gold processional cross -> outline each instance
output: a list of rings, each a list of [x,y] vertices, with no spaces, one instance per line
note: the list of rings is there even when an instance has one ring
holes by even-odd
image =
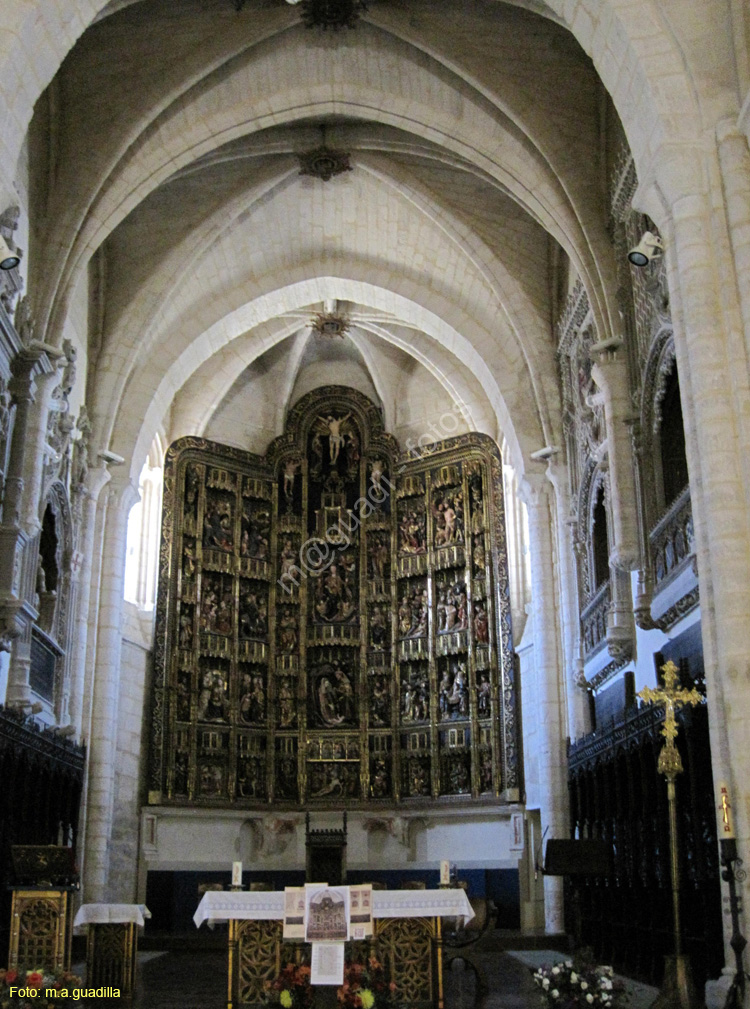
[[[674,941],[673,972],[670,977],[669,963],[665,973],[665,983],[658,1001],[666,1005],[688,1005],[692,1003],[692,983],[689,979],[689,965],[682,955],[679,898],[679,871],[675,779],[683,770],[682,760],[675,743],[678,732],[676,713],[686,705],[696,706],[705,702],[705,697],[694,688],[689,690],[679,687],[679,672],[677,667],[670,659],[661,668],[665,687],[654,689],[646,686],[638,695],[647,705],[664,705],[664,723],[660,733],[667,739],[658,758],[657,770],[666,776],[669,814],[670,858],[673,915]]]

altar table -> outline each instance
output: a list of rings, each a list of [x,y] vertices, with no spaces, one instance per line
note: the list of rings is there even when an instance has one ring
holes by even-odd
[[[82,905],[75,917],[74,927],[78,930],[88,926],[87,959],[87,987],[104,987],[111,986],[120,990],[121,997],[128,998],[132,996],[135,979],[137,948],[137,928],[142,926],[151,915],[146,905],[90,903]]]
[[[396,985],[396,1003],[419,1009],[443,1009],[441,917],[470,920],[474,914],[463,888],[434,890],[373,890],[374,937],[366,942],[352,942],[350,958],[361,959],[372,954],[382,961]],[[194,915],[195,924],[229,921],[229,957],[227,1009],[265,1005],[265,983],[274,980],[285,963],[309,961],[310,944],[283,939],[284,892],[249,892],[211,891],[204,895]]]

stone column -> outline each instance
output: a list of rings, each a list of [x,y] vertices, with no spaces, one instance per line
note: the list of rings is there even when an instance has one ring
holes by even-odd
[[[747,615],[750,610],[750,535],[747,474],[750,457],[743,429],[750,419],[750,394],[748,387],[747,334],[739,323],[737,292],[727,280],[734,268],[728,240],[723,241],[725,220],[721,196],[704,194],[703,155],[696,152],[693,172],[684,162],[687,152],[679,157],[667,153],[659,169],[659,191],[644,191],[642,205],[653,195],[654,206],[662,194],[670,194],[671,216],[665,217],[663,225],[687,447],[700,584],[703,640],[714,780],[726,779],[733,799],[739,856],[746,862],[750,856],[750,790],[747,769],[750,735],[746,713],[750,705],[750,637]],[[734,965],[733,953],[725,941],[726,963]]]
[[[592,376],[601,391],[605,413],[608,480],[613,545],[609,558],[611,570],[611,600],[607,624],[607,643],[610,654],[617,660],[625,660],[632,655],[635,635],[632,596],[628,574],[639,563],[639,550],[634,469],[630,426],[632,419],[627,362],[621,341],[606,341],[591,348]]]
[[[97,506],[101,492],[111,478],[106,466],[102,465],[88,471],[86,482],[78,492],[83,496],[79,548],[76,554],[81,566],[73,572],[73,580],[78,586],[76,611],[73,617],[71,671],[70,719],[76,730],[76,734],[80,739],[84,723],[84,690],[90,607]]]
[[[734,120],[724,120],[718,124],[717,132],[719,159],[724,189],[727,219],[741,312],[744,326],[746,346],[750,344],[750,150],[747,137],[737,129]]]
[[[100,586],[94,666],[92,671],[93,699],[90,737],[88,743],[87,803],[85,833],[84,900],[89,902],[106,901],[108,896],[109,845],[111,834],[114,796],[119,686],[122,640],[123,594],[128,516],[132,506],[138,498],[138,491],[124,474],[118,478],[114,478],[107,494],[99,496],[106,510],[100,578]]]
[[[589,709],[585,692],[579,681],[582,651],[581,644],[579,603],[574,558],[573,538],[570,519],[570,506],[568,490],[568,468],[564,463],[549,461],[546,475],[553,487],[556,507],[557,551],[560,579],[561,619],[568,721],[568,735],[573,740],[590,731]]]
[[[636,566],[639,559],[633,459],[629,423],[632,417],[627,360],[621,342],[607,341],[591,348],[593,378],[602,393],[606,426],[611,496],[611,510],[614,545],[610,555],[610,565],[624,571],[632,571]]]
[[[556,602],[557,582],[553,551],[553,514],[550,505],[551,484],[545,476],[526,474],[521,484],[521,495],[527,506],[528,512],[532,602],[531,606],[537,693],[535,709],[524,713],[524,719],[534,719],[538,727],[539,748],[537,755],[539,767],[541,820],[550,837],[565,838],[568,834],[568,816],[566,771],[567,759],[564,727],[565,713],[559,619]],[[562,878],[545,876],[545,924],[548,933],[564,931]]]

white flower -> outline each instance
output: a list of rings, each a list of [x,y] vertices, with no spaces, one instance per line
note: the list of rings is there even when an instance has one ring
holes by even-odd
[[[556,966],[553,967],[551,971],[552,975],[556,975],[560,974],[560,967],[556,965]]]
[[[550,983],[549,979],[545,977],[542,981],[542,985],[545,989],[549,988]]]
[[[593,1003],[594,999],[594,996],[590,993],[586,995],[586,1001],[589,1003]]]
[[[578,981],[578,976],[573,970],[570,975],[570,980],[572,984],[576,984]]]
[[[585,991],[588,987],[589,987],[587,982],[585,981],[581,981],[580,985],[581,989]]]
[[[573,961],[571,960],[566,960],[565,963],[565,967],[569,969],[573,967]]]
[[[550,993],[553,998],[558,998],[559,996],[559,991],[556,989],[552,989]]]

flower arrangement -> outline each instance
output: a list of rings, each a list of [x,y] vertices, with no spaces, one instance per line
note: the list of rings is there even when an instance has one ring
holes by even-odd
[[[310,966],[288,963],[281,971],[274,981],[265,983],[269,1001],[278,1003],[285,1009],[306,1009],[312,1005],[314,995],[310,982]]]
[[[613,970],[611,966],[598,966],[588,962],[575,964],[572,960],[557,962],[551,967],[543,966],[533,972],[533,979],[540,988],[544,1003],[557,1009],[573,1009],[578,1006],[582,1009],[617,1009],[625,1000],[623,983],[613,977]]]
[[[82,987],[82,980],[70,972],[45,973],[40,969],[32,970],[0,969],[0,1009],[14,1009],[22,1007],[33,1006],[37,1009],[47,1009],[57,1004],[59,998],[74,998],[73,992]]]
[[[369,957],[365,963],[349,962],[345,964],[343,985],[338,989],[337,998],[341,1006],[347,1009],[377,1009],[391,1004],[396,987],[394,983],[388,979],[383,965],[374,957]]]

